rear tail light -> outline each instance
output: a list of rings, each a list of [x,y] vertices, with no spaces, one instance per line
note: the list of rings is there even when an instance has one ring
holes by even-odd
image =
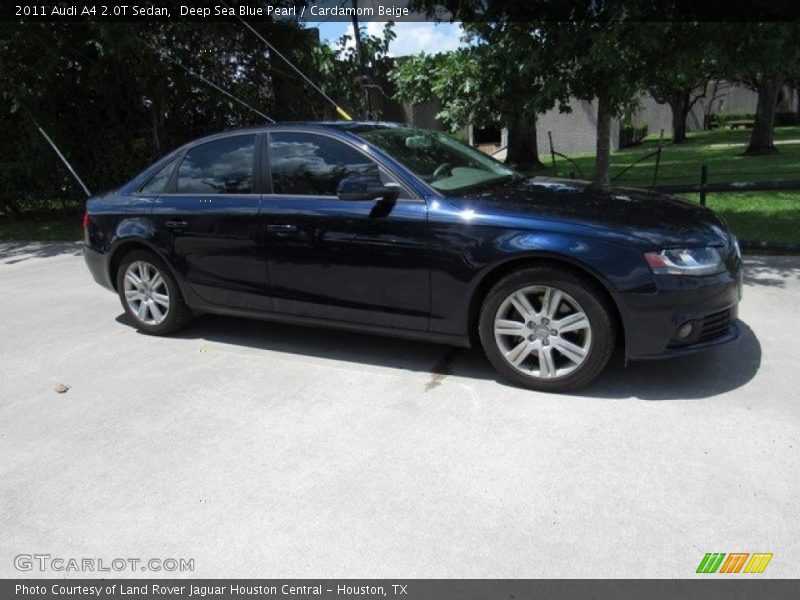
[[[83,229],[86,230],[88,229],[90,221],[90,218],[88,212],[85,212],[83,216],[82,223]]]

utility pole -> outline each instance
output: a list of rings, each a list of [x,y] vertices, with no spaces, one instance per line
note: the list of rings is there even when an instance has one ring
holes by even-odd
[[[371,102],[368,83],[369,82],[366,70],[361,41],[359,22],[357,14],[358,10],[358,0],[352,0],[353,13],[352,18],[356,56],[358,63],[360,74],[359,79],[363,89],[365,101],[365,120],[371,120],[372,116]]]

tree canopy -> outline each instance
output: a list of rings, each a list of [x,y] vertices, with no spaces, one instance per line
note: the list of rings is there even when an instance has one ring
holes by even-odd
[[[402,97],[415,102],[432,95],[444,105],[440,116],[451,125],[462,125],[469,122],[482,123],[493,121],[511,125],[510,134],[521,116],[533,124],[537,114],[558,106],[563,110],[569,110],[567,103],[570,96],[598,102],[597,184],[608,184],[611,117],[620,116],[632,108],[645,84],[645,67],[655,54],[651,31],[656,25],[622,19],[607,21],[588,19],[584,21],[556,21],[469,23],[465,26],[474,45],[450,54],[414,59],[401,66],[395,78]],[[514,155],[513,162],[524,162]]]
[[[98,192],[119,184],[165,153],[196,137],[224,129],[264,123],[266,119],[208,85],[203,78],[275,120],[332,119],[335,109],[239,22],[153,22],[142,25],[108,22],[62,23],[34,23],[0,23],[0,129],[14,144],[0,144],[0,200],[11,213],[18,199],[70,197],[77,199],[83,195],[34,126],[34,119],[42,125],[93,190]],[[353,59],[344,51],[341,56],[317,39],[315,32],[292,23],[266,22],[253,25],[340,104],[356,112],[363,99],[354,81]],[[378,70],[388,71],[386,61],[387,38],[368,37],[365,42]]]
[[[627,116],[646,90],[673,109],[673,141],[685,136],[686,116],[709,80],[723,78],[746,83],[759,93],[758,107],[748,153],[777,152],[771,138],[776,102],[785,81],[800,79],[800,26],[796,23],[705,23],[674,20],[675,0],[577,2],[567,5],[557,0],[414,0],[423,9],[443,4],[463,25],[468,44],[455,52],[412,57],[396,68],[388,46],[396,34],[389,23],[380,36],[363,35],[361,43],[369,73],[366,78],[346,35],[334,49],[320,42],[315,32],[290,22],[261,21],[252,24],[328,94],[354,115],[365,114],[365,88],[373,98],[391,93],[390,76],[400,98],[415,104],[435,98],[442,106],[440,117],[449,127],[504,125],[509,129],[508,162],[526,170],[537,167],[536,116],[555,107],[568,112],[570,97],[597,103],[597,184],[607,185],[612,119]],[[167,151],[207,132],[264,122],[264,117],[215,89],[208,81],[277,121],[334,118],[334,108],[239,22],[202,22],[151,22],[140,24],[105,22],[0,24],[0,128],[15,143],[0,145],[0,211],[11,212],[20,193],[34,198],[81,197],[81,193],[32,125],[35,118],[52,136],[94,191],[115,186]]]

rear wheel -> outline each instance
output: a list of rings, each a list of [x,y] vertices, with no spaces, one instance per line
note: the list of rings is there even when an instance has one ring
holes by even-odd
[[[191,312],[184,302],[177,283],[167,267],[154,253],[143,250],[135,250],[124,256],[117,270],[117,289],[124,309],[142,332],[154,335],[164,335],[172,333],[185,326],[191,319]]]
[[[538,390],[556,392],[571,390],[587,384],[599,374],[608,362],[615,346],[615,331],[611,309],[602,293],[594,283],[569,272],[547,267],[532,267],[515,272],[498,282],[487,295],[480,317],[479,332],[482,345],[490,361],[499,373],[519,385]]]

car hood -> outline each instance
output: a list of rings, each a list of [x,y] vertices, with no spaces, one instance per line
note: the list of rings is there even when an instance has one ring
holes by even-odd
[[[724,221],[712,211],[704,207],[667,195],[636,188],[613,187],[600,189],[589,182],[567,179],[534,177],[509,183],[503,186],[466,193],[465,197],[476,211],[572,223],[602,229],[610,236],[631,236],[657,246],[698,245],[728,245],[729,237]]]

